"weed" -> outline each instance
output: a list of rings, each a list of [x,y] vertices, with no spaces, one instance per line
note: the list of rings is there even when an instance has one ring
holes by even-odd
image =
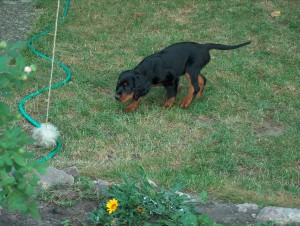
[[[193,203],[186,202],[186,195],[178,195],[177,192],[183,188],[179,185],[175,185],[169,189],[161,188],[156,185],[150,184],[144,171],[141,167],[137,167],[138,177],[134,177],[127,174],[122,174],[123,183],[118,185],[112,185],[107,191],[99,208],[89,215],[90,220],[95,224],[108,225],[183,225],[187,226],[208,225],[216,225],[207,217],[200,217],[196,215],[193,207]]]

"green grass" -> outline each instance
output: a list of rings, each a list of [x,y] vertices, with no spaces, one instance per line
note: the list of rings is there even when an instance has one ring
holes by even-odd
[[[118,181],[120,172],[134,172],[137,165],[144,167],[150,178],[161,185],[169,186],[178,181],[185,185],[188,192],[200,192],[206,189],[213,197],[238,202],[253,202],[265,205],[279,205],[300,208],[300,147],[299,54],[299,13],[295,11],[296,1],[266,1],[262,0],[248,1],[189,1],[185,0],[165,1],[105,1],[71,1],[70,11],[65,21],[59,25],[57,41],[57,58],[71,68],[73,74],[72,82],[52,92],[50,115],[50,121],[58,127],[62,135],[63,149],[50,163],[60,168],[75,165],[80,169],[82,175],[110,181]],[[173,43],[181,41],[211,42],[229,44],[236,44],[252,39],[252,44],[239,50],[227,51],[211,51],[212,59],[202,73],[209,79],[201,100],[195,100],[188,109],[181,109],[178,104],[188,91],[187,81],[182,77],[176,105],[167,110],[162,107],[165,101],[163,88],[154,88],[142,101],[136,112],[128,114],[123,112],[124,105],[114,101],[114,91],[119,72],[133,67],[144,57]],[[39,69],[35,78],[29,80],[19,98],[24,96],[30,92],[48,85],[50,70],[50,63],[40,59],[26,51],[27,61],[36,63]],[[54,23],[56,3],[38,1],[39,15],[33,26],[32,35],[42,31]],[[40,123],[45,121],[46,93],[25,103],[27,112]],[[40,52],[51,55],[53,34],[39,39],[33,44]],[[65,77],[64,72],[56,66],[53,80],[60,81]],[[38,157],[45,155],[49,150],[32,149]],[[267,123],[280,130],[277,134],[267,130]],[[271,12],[281,10],[280,17],[271,17]]]

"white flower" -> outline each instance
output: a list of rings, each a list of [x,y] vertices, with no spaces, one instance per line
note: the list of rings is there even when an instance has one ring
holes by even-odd
[[[30,66],[26,66],[24,69],[24,70],[26,73],[30,73],[32,70]]]

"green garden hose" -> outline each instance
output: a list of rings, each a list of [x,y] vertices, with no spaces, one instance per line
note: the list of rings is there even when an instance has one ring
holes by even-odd
[[[44,92],[49,90],[50,88],[53,89],[61,86],[69,82],[71,78],[71,72],[69,68],[61,62],[54,60],[54,64],[55,63],[61,67],[66,73],[67,74],[66,78],[62,81],[58,83],[54,84],[50,87],[46,87],[37,91],[34,92],[28,95],[21,100],[18,106],[21,113],[25,118],[26,120],[36,127],[41,127],[41,124],[36,121],[31,117],[28,115],[24,109],[24,105],[26,101]],[[27,48],[32,52],[38,56],[49,61],[53,61],[51,60],[53,59],[39,52],[33,47],[32,48],[33,41],[37,40],[37,39],[46,34],[47,34],[55,28],[55,24],[53,26],[46,30],[36,35],[27,41]],[[61,149],[62,145],[62,143],[60,137],[58,137],[57,141],[56,148],[49,153],[49,154],[43,157],[37,161],[42,162],[46,161],[56,155],[57,152]],[[63,15],[59,20],[60,21],[64,19],[67,16],[69,8],[70,0],[66,0],[66,4]]]

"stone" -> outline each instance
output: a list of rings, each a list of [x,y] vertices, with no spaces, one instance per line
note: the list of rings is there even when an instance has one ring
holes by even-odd
[[[175,193],[180,196],[186,196],[186,199],[190,199],[191,197],[189,194],[178,191],[175,192]]]
[[[254,219],[258,218],[257,217],[257,214],[253,213],[252,215],[251,213],[251,217]]]
[[[257,220],[266,222],[268,221],[272,221],[278,224],[284,224],[299,223],[300,225],[300,209],[291,208],[273,207],[266,207],[262,209],[257,216]]]
[[[62,170],[59,170],[54,167],[50,166],[51,167],[48,167],[46,174],[42,175],[39,175],[40,178],[39,183],[44,189],[47,189],[53,186],[58,185],[66,185],[66,184],[70,185],[74,184],[74,177],[68,174]]]
[[[79,171],[76,166],[72,166],[70,167],[69,167],[63,170],[66,172],[66,173],[74,177],[79,175]]]
[[[98,195],[102,194],[103,190],[107,189],[107,188],[112,184],[108,182],[103,180],[96,180],[98,181],[93,181],[96,192]]]
[[[245,203],[243,204],[239,204],[235,205],[238,207],[238,212],[243,212],[245,213],[249,210],[257,210],[259,208],[258,205],[249,203]]]

